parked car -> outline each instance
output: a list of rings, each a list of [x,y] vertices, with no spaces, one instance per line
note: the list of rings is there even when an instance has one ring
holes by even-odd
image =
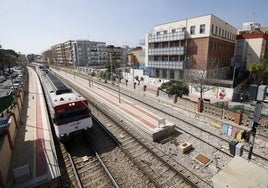
[[[4,74],[6,77],[10,76],[10,73],[8,72],[4,72]]]
[[[10,90],[17,90],[20,86],[20,84],[18,83],[14,83],[10,88]]]
[[[16,78],[19,74],[20,73],[15,72],[14,71],[11,75],[12,78]]]
[[[2,83],[8,79],[4,76],[0,76],[0,83]]]
[[[18,77],[14,79],[13,82],[15,83],[19,83],[20,84],[22,80],[20,77]]]
[[[11,89],[9,89],[7,93],[7,95],[11,95],[10,94],[14,95],[16,90],[13,88]]]

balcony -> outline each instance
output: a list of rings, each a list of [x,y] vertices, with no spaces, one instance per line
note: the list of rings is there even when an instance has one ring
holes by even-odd
[[[169,48],[149,48],[148,53],[148,55],[184,55],[185,53],[185,47],[171,47]]]
[[[180,31],[178,32],[171,33],[159,34],[150,34],[148,38],[148,42],[150,43],[155,42],[172,41],[181,40],[185,40],[186,38],[186,31]]]
[[[183,70],[184,65],[184,61],[149,61],[148,63],[148,67],[157,68],[170,69],[174,69]]]

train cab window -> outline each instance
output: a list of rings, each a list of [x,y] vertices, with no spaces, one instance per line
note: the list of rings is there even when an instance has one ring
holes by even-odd
[[[75,121],[79,120],[83,118],[86,118],[90,116],[90,112],[88,108],[84,108],[82,109],[81,109],[73,111],[65,112],[57,114],[55,114],[55,124],[60,124],[58,125],[62,124]]]

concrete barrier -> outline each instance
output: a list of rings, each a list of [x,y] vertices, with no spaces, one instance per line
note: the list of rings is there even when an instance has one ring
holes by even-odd
[[[164,139],[165,139],[173,134],[174,134],[175,130],[175,125],[173,124],[167,124],[164,126],[160,126],[162,127],[156,128],[154,129],[151,134],[152,136],[153,141],[157,141],[156,142],[161,140]]]

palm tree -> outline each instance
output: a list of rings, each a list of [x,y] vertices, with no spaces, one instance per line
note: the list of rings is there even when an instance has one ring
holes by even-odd
[[[268,70],[268,59],[261,59],[259,62],[252,64],[249,66],[249,71],[251,75],[252,79],[253,77],[253,82],[256,84],[267,84],[268,80],[267,82]],[[262,83],[265,82],[267,83]]]

